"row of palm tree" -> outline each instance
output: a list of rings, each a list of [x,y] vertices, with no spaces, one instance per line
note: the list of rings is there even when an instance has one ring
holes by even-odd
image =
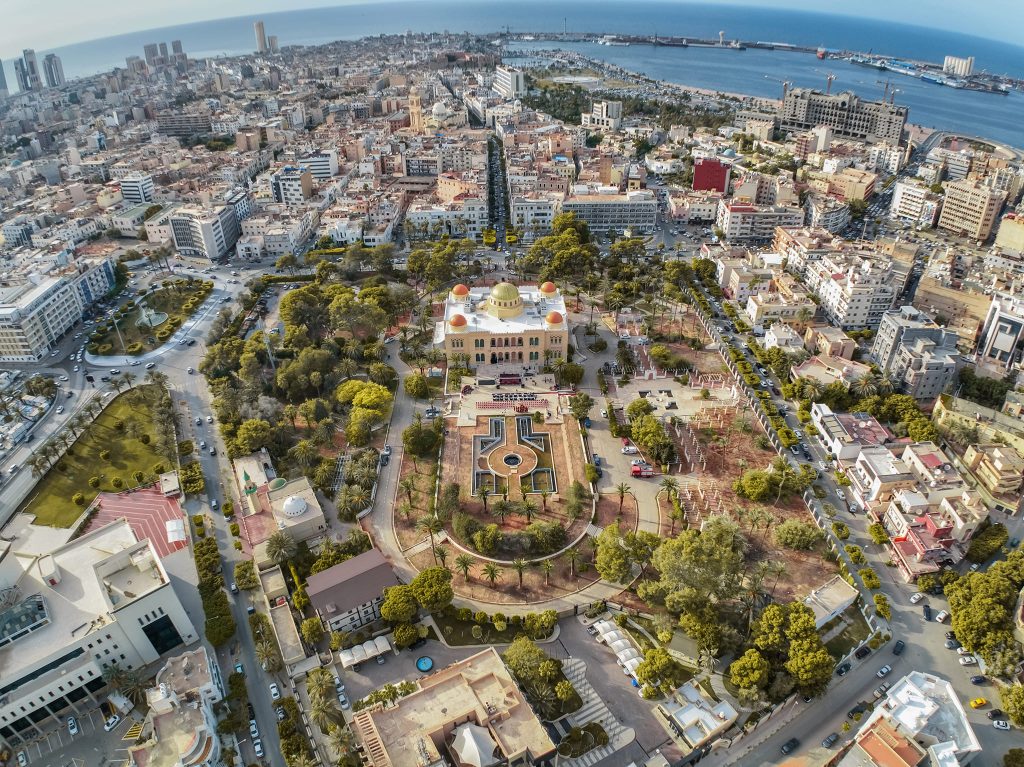
[[[538,562],[517,558],[508,564],[517,575],[519,588],[523,587],[523,575],[529,568],[535,567],[543,573],[545,578],[545,586],[550,584],[550,576],[556,566],[553,558],[548,558]],[[480,574],[493,587],[502,578],[504,571],[495,562],[485,562],[480,569]],[[454,568],[460,572],[466,581],[470,581],[470,572],[477,561],[472,556],[464,553],[458,555],[454,560]],[[569,566],[571,579],[576,576],[576,569],[583,556],[577,548],[570,548],[561,555],[560,559],[566,562]],[[441,566],[447,567],[448,552],[442,547],[435,547],[435,561],[439,562]]]

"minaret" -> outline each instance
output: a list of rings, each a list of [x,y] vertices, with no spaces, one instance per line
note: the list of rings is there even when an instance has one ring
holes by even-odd
[[[412,87],[409,92],[409,107],[410,127],[412,131],[418,134],[423,132],[423,120],[421,98],[417,87]]]

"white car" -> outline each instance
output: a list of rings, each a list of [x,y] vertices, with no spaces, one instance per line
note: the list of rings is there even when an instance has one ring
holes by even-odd
[[[17,761],[18,767],[27,767],[28,763],[28,759],[24,751],[20,751],[17,755]]]
[[[638,449],[634,446],[630,445],[621,448],[621,453],[625,455],[634,455],[638,453]]]
[[[75,365],[73,368],[73,372],[79,372],[80,368],[80,366],[79,365]]]
[[[268,686],[273,700],[279,700],[281,697],[281,693],[279,688],[276,683],[272,683]]]
[[[57,379],[62,382],[66,382],[69,380],[68,376],[64,375],[62,375]]]
[[[63,406],[59,406],[55,409],[57,414],[61,414],[64,412],[65,408]]]
[[[80,730],[76,720],[74,717],[68,717],[66,721],[70,735],[74,736],[79,734]]]
[[[913,605],[919,602],[923,599],[925,595],[920,592],[916,592],[911,596],[910,600]]]
[[[146,364],[145,368],[148,370],[152,369],[155,367],[155,363],[151,362],[150,362]]]
[[[889,674],[892,670],[891,666],[887,664],[880,668],[876,673],[876,677],[883,678]]]
[[[253,746],[255,754],[258,758],[262,758],[264,755],[264,751],[263,746],[261,740],[253,740]]]
[[[963,666],[976,665],[978,661],[973,655],[967,655],[959,658],[959,664]]]
[[[993,727],[999,730],[1007,731],[1011,729],[1009,722],[1002,720],[993,720]]]
[[[121,716],[114,714],[106,720],[104,724],[104,728],[105,732],[109,732],[113,730],[121,721]]]
[[[623,340],[627,340],[630,338],[630,334],[628,332],[624,332],[619,334],[619,338]]]

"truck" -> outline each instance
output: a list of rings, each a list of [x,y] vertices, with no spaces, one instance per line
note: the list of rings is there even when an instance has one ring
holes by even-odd
[[[648,465],[633,465],[631,468],[631,477],[647,478],[652,477],[654,474],[653,468]]]

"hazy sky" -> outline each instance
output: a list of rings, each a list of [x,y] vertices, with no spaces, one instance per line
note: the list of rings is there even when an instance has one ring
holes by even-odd
[[[345,5],[366,0],[222,0],[216,3],[205,0],[48,0],[40,3],[21,0],[0,0],[0,57],[11,58],[27,47],[44,50],[68,44],[134,31],[218,18],[249,15],[307,7]],[[756,5],[824,12],[855,13],[876,18],[952,30],[1024,45],[1024,16],[1020,12],[1020,0],[977,0],[969,5],[971,12],[966,13],[964,0],[859,0],[855,8],[816,0],[760,0]],[[742,1],[704,0],[733,5],[756,4]]]

